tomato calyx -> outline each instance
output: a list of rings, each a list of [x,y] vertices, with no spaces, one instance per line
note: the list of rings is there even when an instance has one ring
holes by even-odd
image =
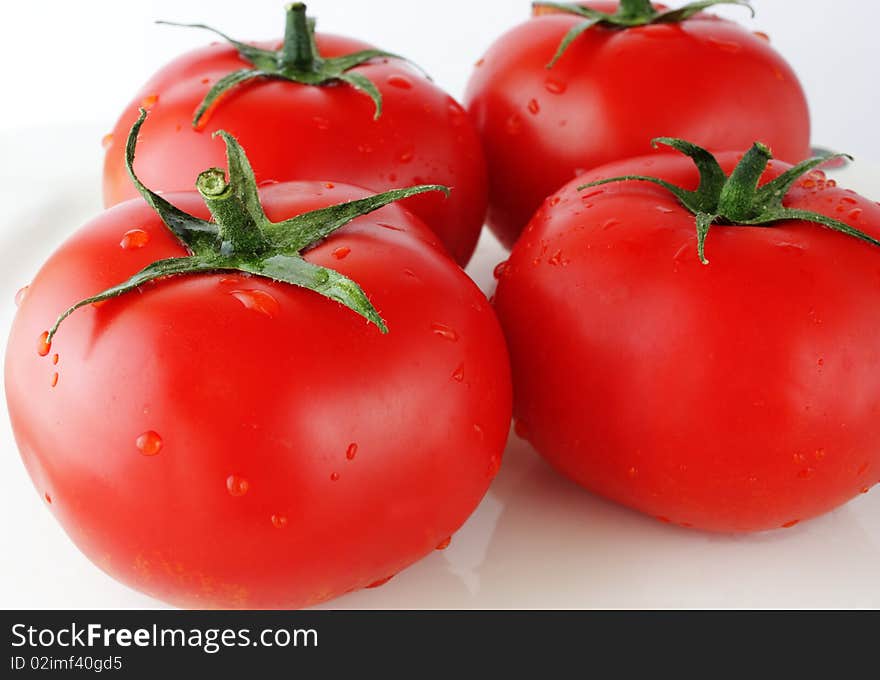
[[[140,108],[140,114],[129,134],[126,146],[126,164],[129,175],[141,195],[188,252],[189,256],[159,260],[142,269],[126,281],[76,303],[61,314],[48,332],[46,341],[50,342],[64,320],[79,308],[128,293],[151,281],[172,276],[223,271],[233,271],[259,276],[311,290],[352,310],[376,326],[383,334],[388,332],[387,325],[358,284],[337,271],[307,262],[301,254],[356,218],[377,210],[393,202],[431,191],[449,192],[449,188],[438,185],[423,185],[394,190],[304,213],[281,222],[271,222],[266,216],[261,203],[253,170],[244,151],[233,136],[224,131],[216,132],[226,144],[228,174],[219,168],[210,168],[199,175],[196,185],[214,220],[207,221],[184,212],[145,186],[135,174],[133,166],[138,135],[148,112]]]
[[[618,9],[613,13],[604,12],[575,3],[533,2],[533,8],[546,8],[583,17],[587,20],[572,27],[564,37],[551,61],[547,65],[548,69],[553,68],[574,40],[594,26],[621,29],[631,28],[650,24],[669,23],[678,23],[686,20],[705,9],[720,4],[729,4],[743,6],[754,16],[755,12],[747,0],[701,0],[689,3],[677,9],[661,10],[656,9],[650,0],[620,0]]]
[[[398,55],[377,49],[369,49],[334,58],[322,58],[315,42],[315,19],[307,17],[305,4],[297,2],[287,6],[285,35],[281,48],[275,51],[263,49],[234,39],[215,29],[203,24],[185,24],[163,21],[158,24],[207,30],[219,36],[236,48],[242,58],[251,63],[254,67],[234,71],[221,78],[213,85],[196,110],[192,123],[194,128],[203,129],[209,115],[229,91],[256,79],[279,79],[306,85],[321,86],[343,82],[370,97],[375,107],[374,119],[378,119],[382,112],[382,96],[375,84],[363,75],[350,70],[375,58],[387,58],[404,59]]]
[[[844,223],[819,213],[786,207],[782,202],[788,192],[801,177],[826,162],[842,158],[853,160],[847,154],[834,154],[815,157],[801,162],[776,178],[759,187],[758,183],[773,156],[766,145],[756,142],[746,153],[730,175],[726,175],[712,154],[699,146],[681,139],[661,137],[651,141],[655,148],[660,144],[668,146],[691,158],[699,170],[700,182],[697,190],[689,191],[657,177],[638,175],[628,175],[600,180],[578,187],[579,191],[606,184],[633,180],[653,183],[671,192],[685,208],[695,215],[700,262],[708,264],[705,254],[705,243],[710,228],[714,225],[772,227],[783,221],[798,220],[817,224],[877,246],[880,242],[867,234]]]

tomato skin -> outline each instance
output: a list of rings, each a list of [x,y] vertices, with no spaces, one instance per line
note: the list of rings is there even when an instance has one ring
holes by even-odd
[[[612,161],[649,154],[651,139],[660,136],[684,138],[713,151],[747,148],[757,139],[769,144],[777,158],[794,163],[809,156],[810,123],[805,95],[794,71],[768,43],[736,24],[704,13],[679,24],[660,24],[621,30],[593,27],[574,41],[552,70],[546,68],[566,31],[583,19],[565,14],[546,14],[527,21],[501,36],[478,63],[469,84],[464,101],[483,141],[490,176],[488,224],[500,241],[509,249],[546,196],[578,174]],[[600,9],[614,8],[606,3]]]
[[[37,337],[67,305],[123,280],[151,261],[185,252],[140,198],[112,208],[77,232],[51,257],[30,286],[15,319],[6,356],[6,391],[15,438],[34,484],[78,547],[113,577],[162,600],[187,607],[295,608],[310,605],[389,577],[430,552],[460,527],[480,501],[499,465],[510,422],[510,377],[503,336],[489,304],[421,222],[395,204],[353,222],[304,255],[309,261],[337,269],[360,283],[390,327],[386,336],[351,311],[310,291],[258,278],[225,273],[167,279],[101,305],[80,309],[63,323],[47,356],[37,356]],[[270,186],[261,192],[268,216],[274,220],[368,194],[365,190],[336,184],[297,183]],[[166,195],[183,210],[207,218],[197,193]],[[119,239],[134,226],[149,233],[149,242],[140,249],[122,250]],[[248,309],[237,296],[255,290],[270,294]],[[145,432],[161,437],[161,449],[155,450]]]
[[[877,427],[880,402],[880,309],[873,301],[880,286],[880,249],[813,224],[790,222],[769,228],[713,226],[705,243],[709,266],[698,261],[694,218],[667,192],[651,184],[630,182],[577,191],[584,182],[627,174],[648,174],[694,190],[698,174],[689,158],[660,154],[611,164],[568,184],[543,205],[512,252],[499,283],[495,305],[508,341],[514,376],[514,410],[535,449],[559,471],[591,491],[665,521],[720,532],[756,531],[785,526],[825,513],[866,490],[880,479]],[[880,236],[880,205],[827,184],[815,175],[802,180],[789,194],[785,204],[830,215],[875,237]],[[738,156],[730,153],[718,155],[724,170],[730,172]],[[775,177],[790,166],[774,160],[764,179]]]
[[[401,60],[375,60],[353,70],[375,82],[383,97],[383,115],[374,121],[375,108],[370,98],[347,85],[309,86],[278,80],[258,80],[228,92],[211,114],[202,130],[192,129],[193,114],[209,89],[220,77],[248,66],[232,46],[218,44],[182,54],[154,75],[123,111],[109,138],[104,167],[104,203],[108,207],[137,195],[128,177],[124,162],[125,140],[142,104],[150,104],[150,124],[138,145],[137,172],[147,186],[164,191],[192,191],[199,172],[210,167],[224,167],[224,148],[211,134],[218,129],[227,130],[246,148],[259,182],[325,179],[357,185],[379,192],[417,184],[443,184],[454,189],[447,200],[441,194],[410,198],[403,204],[433,228],[456,261],[465,265],[472,255],[484,221],[487,199],[487,177],[480,141],[463,108],[451,97]],[[333,57],[372,47],[362,42],[320,33],[316,39],[323,56]],[[278,43],[262,43],[262,47],[275,49]]]

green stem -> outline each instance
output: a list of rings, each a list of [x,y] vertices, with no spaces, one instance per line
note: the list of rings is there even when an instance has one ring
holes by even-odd
[[[718,212],[731,221],[736,222],[749,219],[754,213],[756,209],[756,194],[759,181],[772,157],[770,150],[765,144],[755,143],[743,157],[721,189],[718,199]]]
[[[224,171],[218,168],[211,168],[198,175],[196,186],[218,227],[223,255],[242,254],[253,256],[265,251],[267,243],[260,226],[255,222],[244,201],[226,180]]]
[[[617,12],[617,16],[625,20],[648,20],[656,15],[657,13],[650,0],[620,0],[619,8]]]
[[[672,193],[696,218],[698,253],[701,263],[708,264],[705,255],[705,241],[712,225],[733,225],[757,227],[771,227],[783,222],[796,220],[813,223],[880,247],[880,240],[845,223],[823,214],[786,206],[784,200],[787,193],[801,177],[822,163],[841,156],[841,154],[814,158],[794,166],[759,188],[759,183],[772,157],[770,149],[757,141],[746,153],[730,175],[725,175],[717,161],[708,151],[690,142],[673,138],[657,138],[652,142],[665,144],[690,157],[694,162],[701,178],[697,190],[690,191],[656,177],[637,175],[628,175],[602,179],[577,188],[581,190],[620,181],[640,181],[653,183]]]
[[[383,333],[388,333],[388,327],[362,288],[354,281],[337,271],[308,262],[303,256],[304,252],[350,222],[394,202],[431,191],[440,191],[448,195],[449,188],[437,185],[424,185],[394,190],[300,214],[280,222],[270,222],[261,204],[256,179],[251,165],[237,140],[227,132],[219,131],[214,135],[223,138],[227,152],[228,176],[219,168],[208,169],[199,175],[196,186],[215,222],[209,222],[181,210],[145,186],[134,172],[135,148],[139,131],[148,113],[142,109],[126,141],[126,167],[138,191],[187,251],[188,255],[153,262],[126,280],[88,298],[78,301],[61,314],[47,333],[50,342],[63,321],[77,309],[134,291],[150,282],[169,277],[221,271],[236,271],[259,276],[312,291],[353,311],[374,325]]]
[[[565,52],[573,41],[581,35],[595,26],[623,30],[656,23],[676,23],[683,22],[702,11],[715,5],[728,4],[746,7],[754,15],[754,11],[747,0],[694,0],[676,9],[670,9],[661,11],[655,8],[650,0],[622,0],[614,13],[603,12],[590,6],[577,3],[551,2],[544,0],[536,0],[532,6],[545,7],[584,18],[583,22],[573,25],[564,36],[547,68],[552,68]]]
[[[300,2],[291,4],[287,8],[286,23],[284,41],[280,56],[282,68],[291,68],[298,71],[317,71],[319,59],[315,43],[314,32],[307,16],[306,5]]]
[[[250,66],[226,74],[213,84],[195,111],[192,126],[198,130],[205,128],[211,113],[226,93],[246,83],[264,79],[282,80],[308,86],[338,85],[341,81],[370,97],[374,104],[376,119],[382,112],[382,95],[378,86],[361,73],[351,70],[374,59],[403,59],[399,56],[379,49],[366,49],[333,57],[323,58],[318,49],[315,36],[315,19],[307,17],[306,6],[302,1],[287,6],[284,41],[278,50],[266,49],[236,40],[219,31],[203,24],[173,24],[208,30],[229,42]]]

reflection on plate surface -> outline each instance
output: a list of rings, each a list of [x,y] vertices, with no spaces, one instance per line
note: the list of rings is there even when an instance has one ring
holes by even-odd
[[[355,592],[326,604],[322,608],[758,608],[880,608],[880,490],[870,493],[821,518],[788,529],[747,536],[713,535],[672,527],[592,496],[552,471],[526,443],[511,433],[502,469],[482,504],[445,550],[436,552],[379,588]],[[8,211],[0,220],[0,323],[6,334],[14,311],[13,297],[65,235],[99,211],[100,133],[78,130],[31,137],[27,140],[2,139],[2,149],[23,160],[19,166],[0,168],[0,200]],[[82,556],[43,506],[20,461],[5,415],[0,426],[0,496],[3,500],[0,600],[2,608],[156,608],[164,605],[111,580]],[[487,232],[468,271],[488,295],[494,286],[492,270],[507,255]],[[829,173],[843,186],[880,198],[880,169],[857,162]],[[39,161],[53,155],[60,160],[48,169]]]

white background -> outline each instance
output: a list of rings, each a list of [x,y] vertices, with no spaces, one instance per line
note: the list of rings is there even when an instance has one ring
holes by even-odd
[[[3,104],[0,108],[0,130],[33,131],[37,126],[88,122],[109,131],[122,107],[153,71],[184,50],[203,44],[213,38],[197,30],[153,25],[154,19],[206,23],[243,40],[279,37],[283,27],[283,0],[214,0],[210,3],[193,0],[95,0],[22,2],[7,0],[3,4]],[[878,62],[877,26],[880,21],[880,4],[871,0],[754,0],[757,16],[751,20],[746,9],[720,6],[717,12],[769,34],[774,45],[785,55],[802,79],[813,112],[814,142],[851,153],[865,160],[880,161]],[[472,66],[496,35],[523,20],[529,12],[529,0],[313,0],[308,3],[311,14],[319,18],[319,30],[350,35],[403,55],[424,67],[441,86],[460,99]]]
[[[591,496],[552,472],[523,442],[513,438],[500,473],[483,503],[445,552],[433,554],[381,588],[350,594],[329,606],[378,608],[393,607],[880,607],[880,491],[873,492],[824,517],[787,530],[746,537],[708,535],[665,526]],[[193,0],[14,2],[3,2],[0,63],[4,64],[0,132],[0,334],[5,335],[14,312],[12,298],[61,239],[100,209],[100,138],[147,76],[180,52],[212,39],[199,31],[152,25],[152,20],[203,21],[244,40],[278,37],[283,25],[283,0],[197,2]],[[768,34],[800,74],[813,110],[815,143],[856,154],[860,162],[840,180],[880,199],[880,173],[869,169],[880,160],[877,72],[880,55],[875,33],[880,13],[877,3],[860,0],[755,0],[757,19],[734,7],[720,11]],[[12,442],[7,419],[0,412],[0,608],[115,608],[163,606],[106,577],[74,548],[31,485]],[[405,55],[426,68],[441,86],[460,98],[472,66],[496,35],[527,17],[528,1],[313,0],[309,6],[324,31],[348,34]],[[484,288],[491,284],[491,268],[502,256],[486,238],[470,272]]]

